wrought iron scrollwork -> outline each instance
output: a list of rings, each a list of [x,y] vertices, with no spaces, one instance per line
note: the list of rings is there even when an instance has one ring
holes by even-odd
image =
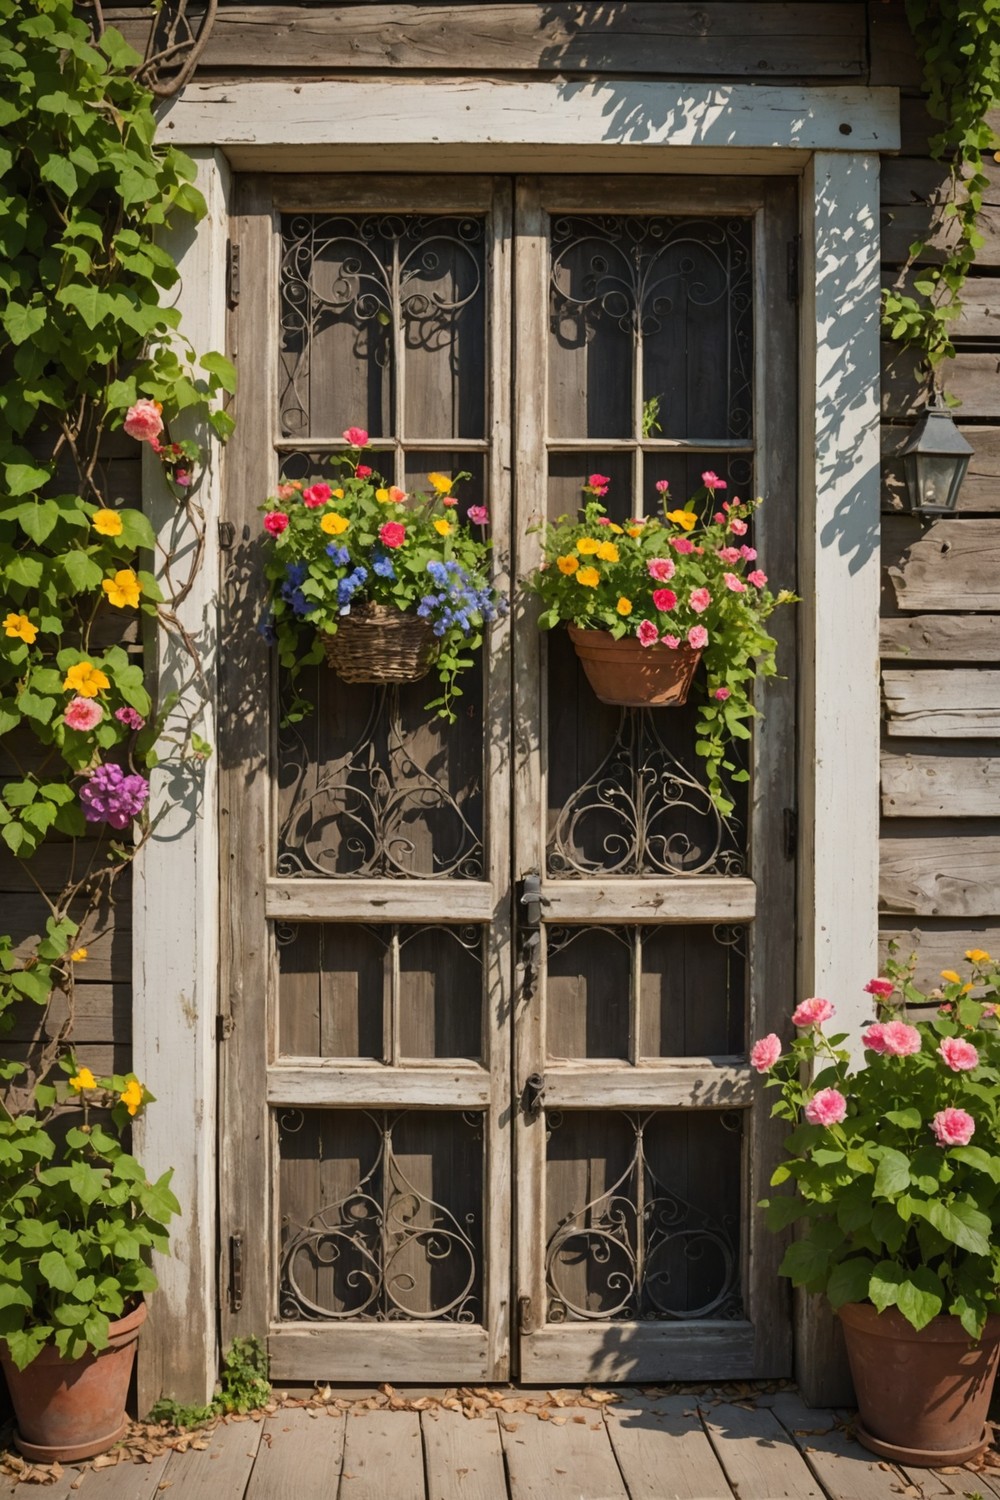
[[[721,816],[704,787],[664,743],[651,710],[623,710],[613,745],[593,774],[570,796],[555,818],[548,849],[548,873],[558,877],[601,875],[734,876],[744,874],[745,860],[737,841],[738,824]]]
[[[632,1158],[611,1187],[562,1218],[548,1240],[545,1258],[549,1321],[590,1320],[682,1320],[738,1317],[743,1315],[739,1289],[738,1220],[734,1215],[716,1219],[682,1199],[658,1178],[646,1150],[646,1129],[655,1115],[625,1115],[635,1135]],[[583,1305],[565,1283],[583,1263],[587,1269],[588,1305]],[[689,1269],[696,1269],[700,1298],[693,1304],[680,1283]],[[561,1128],[565,1116],[549,1116],[549,1131]]]
[[[383,1321],[413,1320],[473,1323],[481,1321],[481,1253],[479,1219],[473,1212],[460,1216],[419,1190],[409,1178],[394,1149],[394,1133],[405,1113],[365,1112],[360,1116],[371,1122],[376,1134],[376,1155],[351,1191],[318,1211],[303,1225],[285,1218],[279,1269],[279,1307],[282,1320]],[[331,1302],[310,1296],[302,1282],[328,1269]],[[481,1140],[482,1117],[468,1111],[451,1117],[456,1126],[461,1122],[474,1140]],[[278,1119],[283,1136],[302,1129],[302,1111],[288,1109]],[[435,1296],[445,1285],[451,1295]]]

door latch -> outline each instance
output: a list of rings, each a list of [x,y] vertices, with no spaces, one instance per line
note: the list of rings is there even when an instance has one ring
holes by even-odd
[[[546,903],[541,893],[541,874],[537,871],[530,871],[520,880],[518,902],[522,910],[519,914],[521,927],[536,929],[540,927],[542,906]]]
[[[231,1312],[236,1313],[241,1310],[243,1303],[244,1281],[244,1244],[242,1232],[230,1236],[229,1244],[230,1254],[230,1286],[229,1291]]]
[[[541,1111],[543,1105],[545,1086],[545,1077],[541,1074],[536,1072],[531,1074],[526,1078],[521,1097],[522,1110],[528,1118],[533,1119],[537,1117]]]

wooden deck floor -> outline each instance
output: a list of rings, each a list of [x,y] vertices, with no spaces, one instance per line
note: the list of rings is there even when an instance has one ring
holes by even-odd
[[[619,1400],[600,1409],[561,1406],[545,1421],[535,1414],[494,1412],[472,1419],[436,1404],[423,1411],[282,1408],[266,1419],[231,1422],[218,1427],[202,1450],[164,1454],[147,1464],[122,1463],[110,1469],[70,1468],[49,1487],[6,1479],[0,1493],[51,1500],[198,1500],[900,1500],[943,1500],[956,1496],[1000,1500],[1000,1470],[903,1471],[875,1460],[848,1437],[834,1412],[808,1410],[794,1393],[783,1392],[744,1403],[681,1395],[652,1396],[621,1390]]]

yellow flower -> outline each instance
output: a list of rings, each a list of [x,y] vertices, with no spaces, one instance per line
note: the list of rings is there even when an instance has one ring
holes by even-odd
[[[453,482],[452,478],[439,472],[433,472],[427,475],[429,482],[440,495],[446,495],[450,493]]]
[[[557,565],[560,571],[565,575],[571,575],[578,571],[579,565],[578,559],[574,555],[567,554],[557,558]]]
[[[88,956],[88,947],[81,947],[70,953],[70,962],[82,962],[87,960]]]
[[[594,555],[598,553],[602,544],[597,539],[590,537],[583,537],[577,544],[577,549],[581,555]]]
[[[137,1079],[132,1078],[128,1083],[125,1089],[120,1096],[121,1102],[125,1104],[130,1116],[134,1116],[143,1102],[143,1088]]]
[[[613,563],[619,561],[619,552],[617,547],[614,543],[608,542],[602,542],[598,549],[597,555],[601,560]]]
[[[97,1088],[97,1083],[89,1067],[81,1067],[76,1075],[69,1079],[69,1086],[77,1091],[93,1090]]]
[[[38,627],[31,623],[26,614],[10,612],[5,618],[4,625],[6,636],[13,639],[18,639],[29,645],[33,643],[38,633]]]
[[[682,509],[666,513],[666,519],[671,521],[679,525],[686,531],[690,531],[697,524],[697,516],[695,513]]]
[[[341,488],[335,488],[331,493],[333,498],[341,499],[344,498],[344,490]]]
[[[610,531],[615,534],[622,534],[623,528],[615,523],[611,522],[609,526]]]
[[[643,524],[638,523],[629,526],[627,529],[627,534],[633,538],[641,535],[644,528]]]
[[[97,510],[92,519],[92,524],[94,528],[100,535],[108,537],[116,537],[122,533],[123,525],[120,515],[114,510],[102,508]]]
[[[587,587],[595,587],[599,584],[600,578],[599,572],[596,568],[588,566],[580,569],[576,575],[576,581],[580,584]]]
[[[334,536],[339,535],[348,529],[350,522],[337,512],[327,512],[320,521],[320,529],[326,533]]]
[[[116,572],[113,578],[103,580],[102,587],[111,605],[117,607],[137,607],[141,592],[141,586],[137,577],[131,569],[124,569]]]
[[[443,536],[447,536],[451,534],[453,529],[452,525],[445,519],[440,518],[433,522],[434,528],[439,535]]]
[[[975,964],[979,964],[992,962],[990,954],[984,950],[976,948],[967,950],[965,954],[965,958]]]
[[[624,616],[630,615],[633,609],[632,601],[623,595],[619,599],[616,606],[618,614]]]
[[[390,491],[386,488],[380,488],[375,491],[376,500],[381,503],[388,503],[391,499]]]
[[[64,690],[73,692],[85,698],[94,698],[101,691],[108,689],[111,685],[108,677],[88,660],[84,660],[69,668],[63,683]]]
[[[969,994],[973,989],[974,987],[972,983],[967,983],[962,986],[960,993],[963,995]]]
[[[940,971],[940,977],[951,983],[961,983],[960,975],[952,969]]]

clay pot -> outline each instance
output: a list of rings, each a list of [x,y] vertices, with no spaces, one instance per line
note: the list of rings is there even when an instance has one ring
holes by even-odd
[[[871,1304],[847,1304],[839,1309],[859,1408],[856,1432],[859,1441],[876,1454],[901,1464],[920,1467],[956,1466],[978,1456],[990,1442],[986,1419],[1000,1353],[1000,1316],[989,1317],[981,1341],[972,1342],[956,1317],[940,1315],[918,1333],[894,1307],[879,1314]]]
[[[600,701],[608,704],[631,707],[682,706],[686,701],[702,652],[683,643],[673,650],[660,644],[644,648],[634,636],[615,639],[606,631],[583,629],[570,625],[568,632],[591,687]]]
[[[12,1362],[5,1344],[0,1344],[0,1357],[18,1421],[13,1443],[25,1457],[41,1463],[68,1462],[92,1457],[109,1449],[125,1435],[128,1425],[125,1409],[140,1327],[147,1317],[146,1303],[140,1303],[129,1315],[110,1324],[110,1342],[107,1348],[72,1361],[62,1358],[53,1346],[46,1346],[22,1372]]]

